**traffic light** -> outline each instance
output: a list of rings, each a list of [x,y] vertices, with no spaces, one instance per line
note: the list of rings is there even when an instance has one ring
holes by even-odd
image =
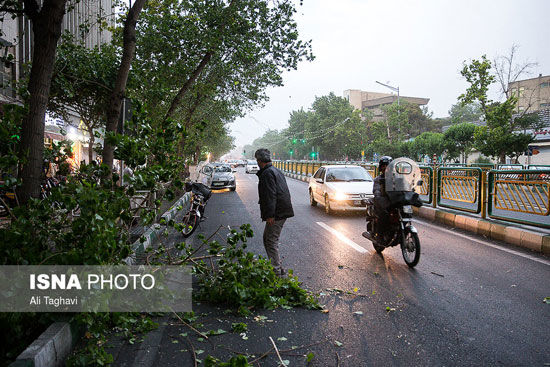
[[[292,139],[292,144],[296,144],[297,143],[297,139],[293,138],[295,139]]]
[[[290,155],[293,155],[294,151],[294,150],[291,149],[289,152]]]
[[[305,144],[306,140],[305,139],[301,139],[302,144]]]
[[[310,154],[311,158],[315,159],[316,155],[316,152],[311,152]]]

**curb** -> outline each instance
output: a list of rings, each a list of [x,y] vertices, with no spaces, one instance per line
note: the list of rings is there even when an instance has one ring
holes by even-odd
[[[46,330],[18,356],[16,360],[9,365],[9,367],[54,367],[63,366],[66,358],[70,353],[78,341],[83,332],[83,327],[79,327],[75,321],[69,322],[55,322],[49,326]]]
[[[9,367],[54,367],[63,366],[65,360],[72,350],[82,334],[83,329],[76,324],[76,322],[54,322],[34,341],[25,349]],[[148,228],[140,238],[131,245],[133,253],[122,261],[129,265],[133,265],[136,259],[136,255],[142,253],[153,244],[163,230],[162,225],[157,223]],[[161,216],[161,222],[165,223],[175,218],[180,206],[184,207],[189,203],[190,193],[186,193],[172,205],[172,207]]]
[[[494,240],[501,241],[533,251],[545,254],[550,254],[550,235],[534,231],[513,226],[508,226],[504,224],[450,212],[437,208],[423,206],[419,208],[413,208],[414,212],[420,217],[427,219],[433,222],[441,223],[447,226],[459,228],[474,233],[490,238]]]
[[[163,224],[155,223],[146,230],[140,238],[131,245],[132,250],[132,254],[122,261],[128,265],[133,265],[136,260],[136,256],[145,252],[145,250],[149,248],[159,236],[163,229]],[[177,208],[180,206],[184,207],[189,203],[190,193],[186,193],[175,202],[170,209],[163,214],[160,219],[161,223],[165,223],[175,218],[176,214],[180,209]]]
[[[419,208],[413,208],[415,214],[430,221],[443,224],[447,226],[459,228],[474,233],[499,241],[501,241],[533,251],[545,254],[550,255],[550,235],[545,234],[513,226],[494,222],[479,218],[453,213],[437,208],[424,206]],[[285,176],[298,180],[306,182],[309,180],[309,176],[283,172]]]

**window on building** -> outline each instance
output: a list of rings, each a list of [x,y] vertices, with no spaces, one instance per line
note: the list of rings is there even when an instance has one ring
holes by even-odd
[[[525,89],[524,87],[520,87],[519,90],[519,97],[525,96],[524,95]]]
[[[540,85],[541,88],[546,88],[550,87],[550,82],[542,82]]]
[[[550,103],[541,103],[540,106],[540,108],[548,108],[550,107]]]

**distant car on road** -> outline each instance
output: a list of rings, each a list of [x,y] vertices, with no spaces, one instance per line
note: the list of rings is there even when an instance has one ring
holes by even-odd
[[[259,171],[259,167],[256,160],[247,160],[245,171],[247,173],[256,173]]]
[[[325,212],[330,214],[338,210],[346,210],[357,211],[366,209],[366,203],[367,199],[373,197],[373,179],[365,169],[359,166],[343,165],[327,165],[319,168],[309,180],[309,193],[311,206],[315,206],[320,202],[325,208]]]
[[[210,187],[213,189],[217,189],[228,188],[232,191],[236,191],[236,180],[232,168],[228,165],[219,165],[214,167],[213,166],[213,171],[211,183]]]

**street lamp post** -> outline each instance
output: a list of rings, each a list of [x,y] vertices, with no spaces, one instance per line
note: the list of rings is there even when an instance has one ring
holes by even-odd
[[[399,117],[400,109],[400,95],[399,86],[395,87],[392,86],[387,84],[382,83],[378,81],[375,82],[377,83],[388,88],[393,91],[397,92],[397,97],[398,111],[398,115]],[[398,132],[400,136],[400,122],[398,119]]]

